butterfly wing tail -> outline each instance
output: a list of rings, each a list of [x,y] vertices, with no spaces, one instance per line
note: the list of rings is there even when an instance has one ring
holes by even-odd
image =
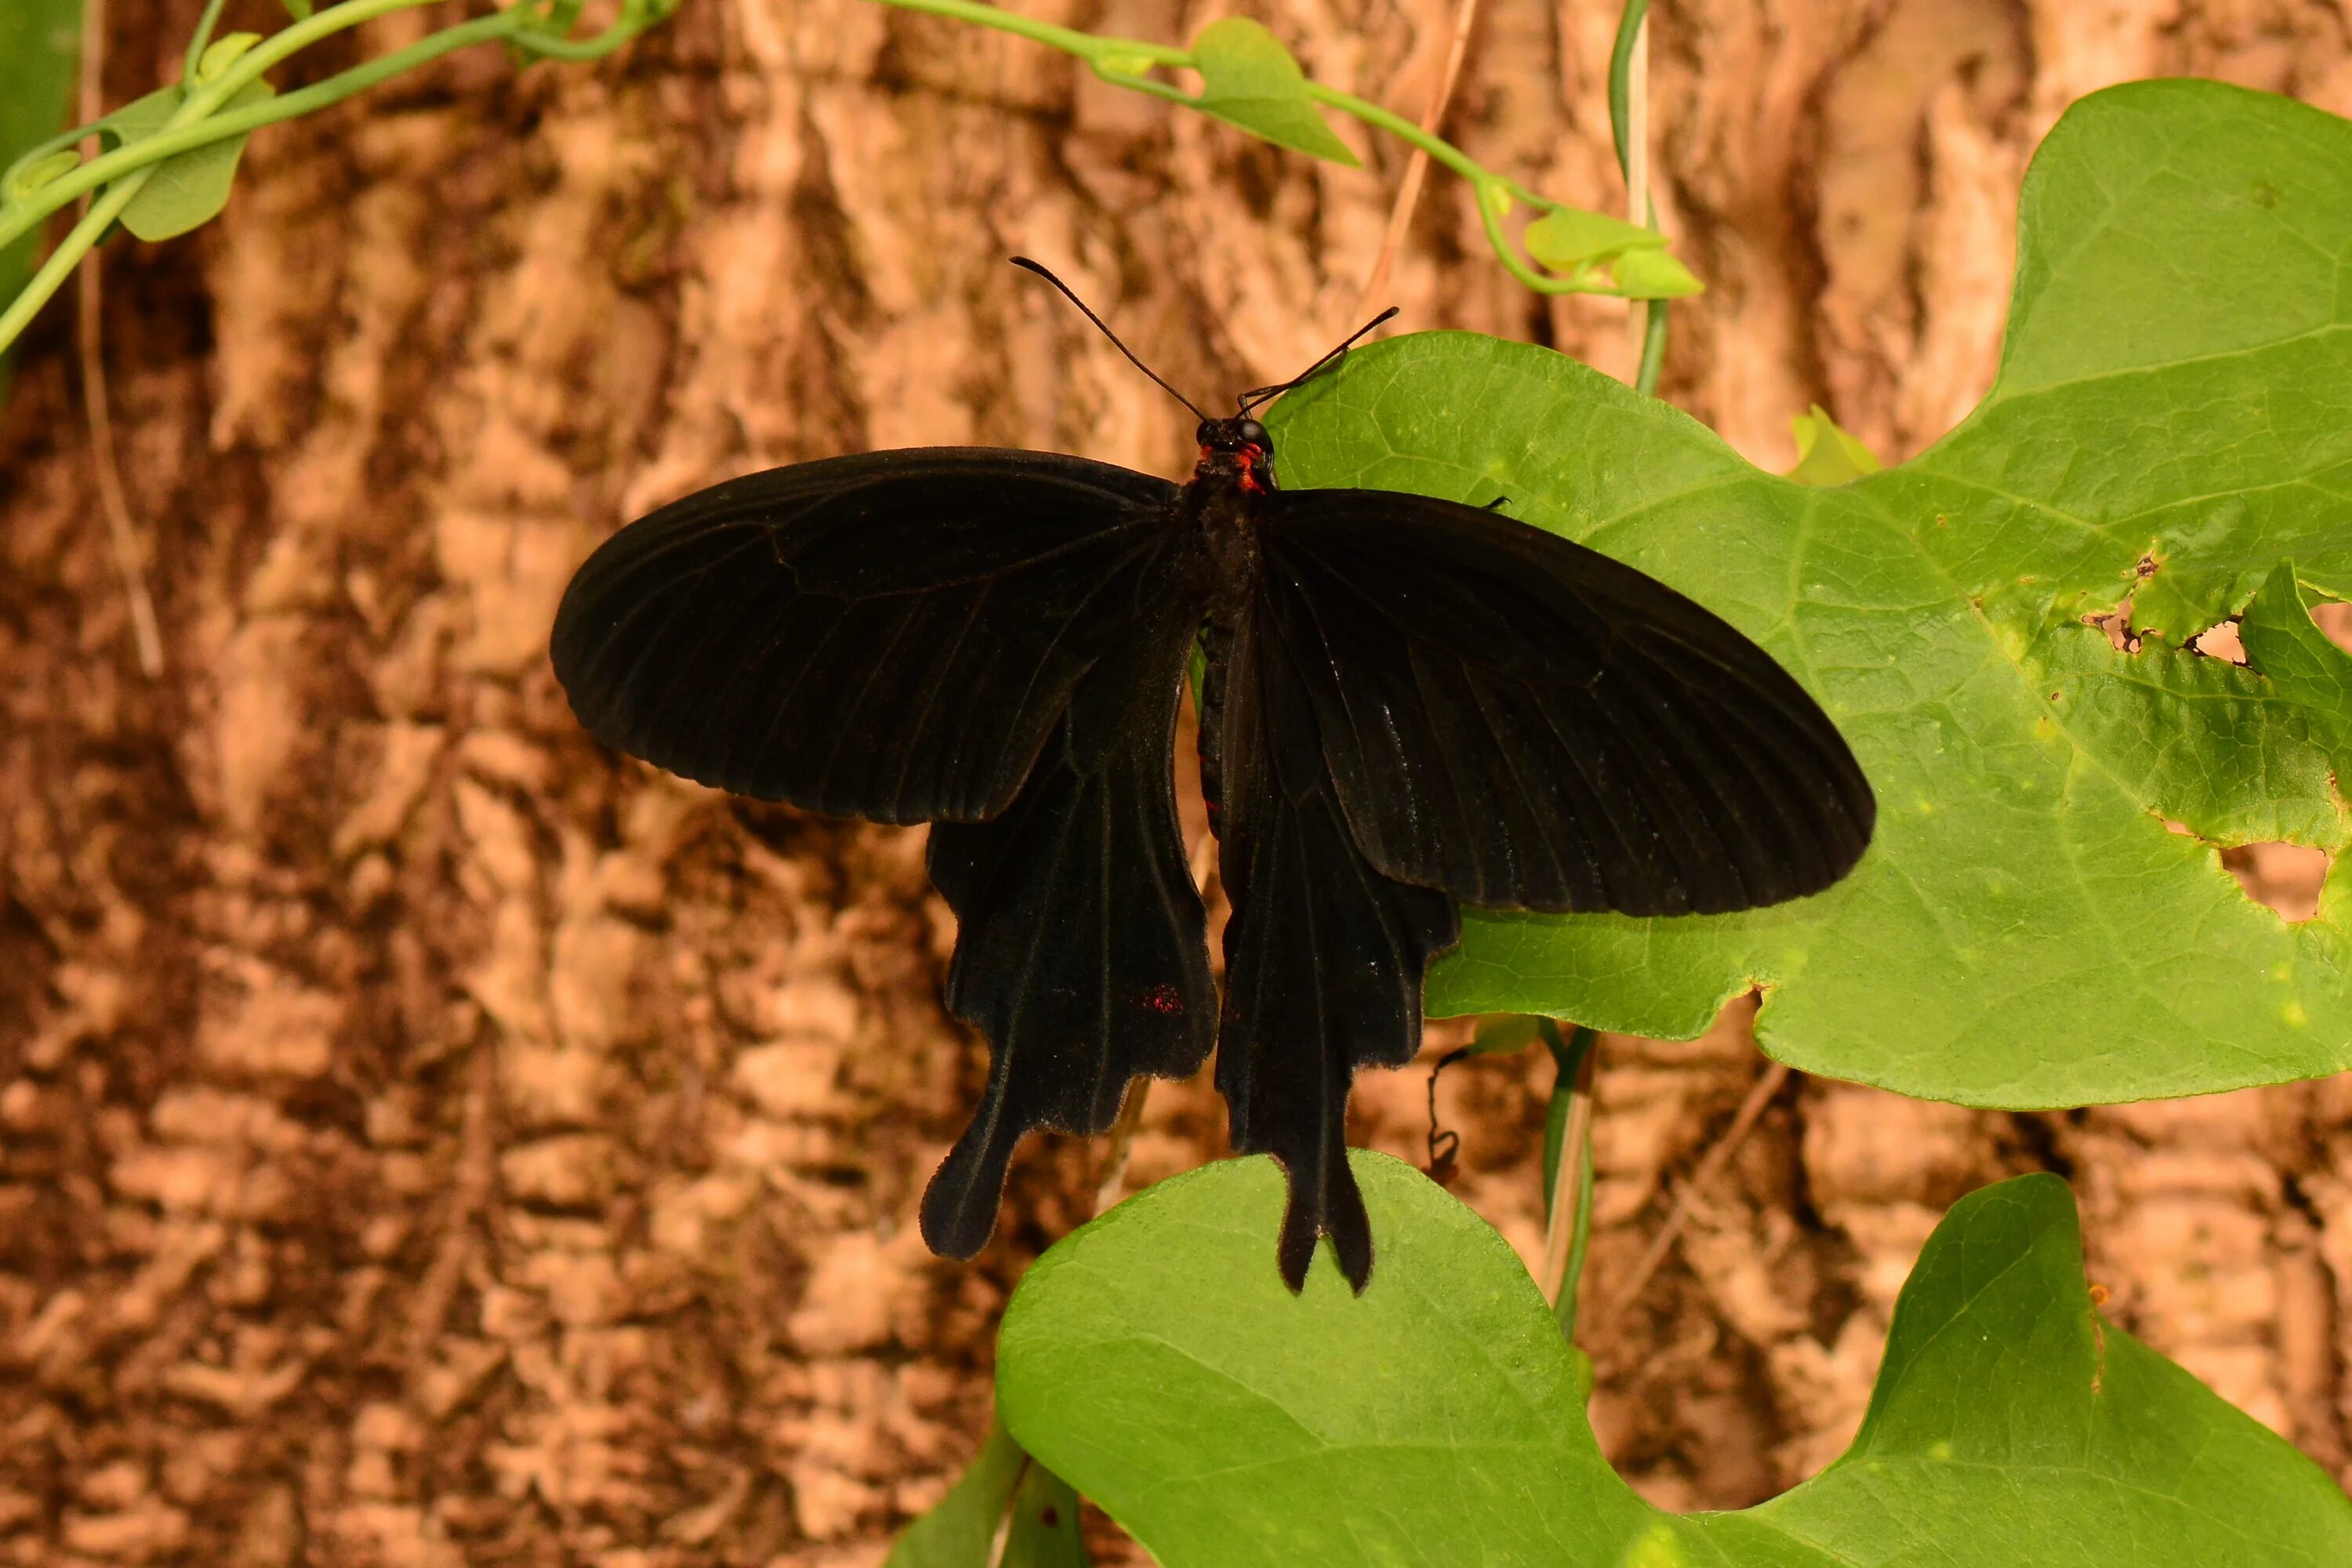
[[[1343,1273],[1360,1292],[1370,1279],[1372,1247],[1369,1221],[1347,1157],[1344,1117],[1353,1077],[1360,1066],[1408,1063],[1420,1048],[1422,979],[1428,961],[1458,939],[1458,910],[1450,896],[1379,877],[1359,851],[1318,771],[1303,794],[1286,791],[1275,769],[1257,769],[1248,798],[1229,817],[1223,865],[1235,911],[1225,934],[1228,982],[1220,1038],[1218,1084],[1228,1103],[1234,1148],[1274,1154],[1286,1170],[1288,1202],[1277,1254],[1283,1277],[1294,1290],[1302,1289],[1319,1236],[1330,1235]]]
[[[1216,1014],[1202,901],[1192,881],[1176,823],[1171,753],[1177,692],[1174,658],[1164,658],[1160,676],[1139,676],[1129,711],[1106,726],[1083,702],[1059,725],[1030,781],[1007,813],[984,824],[935,824],[929,849],[930,874],[961,921],[947,991],[950,1008],[991,1041],[992,1068],[982,1107],[927,1189],[921,1215],[925,1239],[940,1254],[969,1258],[989,1239],[1013,1148],[1030,1129],[1048,1126],[1086,1135],[1104,1131],[1113,1121],[1135,1076],[1189,1077],[1209,1055]]]
[[[920,1210],[920,1229],[926,1243],[936,1255],[961,1259],[972,1258],[984,1247],[992,1233],[1012,1152],[1027,1128],[1006,1114],[1001,1085],[992,1080],[989,1100],[962,1133],[926,1188]]]

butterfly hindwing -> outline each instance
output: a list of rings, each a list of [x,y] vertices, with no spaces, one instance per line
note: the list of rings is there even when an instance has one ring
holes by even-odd
[[[1022,1135],[1041,1125],[1091,1135],[1109,1127],[1132,1077],[1186,1077],[1200,1068],[1215,1039],[1216,995],[1208,963],[1203,905],[1192,879],[1177,820],[1171,754],[1180,683],[1201,610],[1197,595],[1175,594],[1139,606],[1127,648],[1089,676],[1010,808],[986,824],[941,823],[931,829],[929,874],[958,916],[961,929],[947,990],[950,1006],[992,1042],[991,1072],[981,1109],[927,1189],[921,1215],[925,1239],[940,1253],[968,1258],[984,1244],[994,1223],[1008,1158]]]
[[[985,819],[1006,808],[1085,674],[1129,635],[1135,601],[1167,583],[1151,577],[1167,541],[1179,488],[1162,479],[1078,458],[981,448],[921,448],[823,460],[749,475],[688,496],[626,527],[593,552],[565,592],[551,642],[555,669],[583,724],[603,742],[685,776],[744,795],[886,822]]]
[[[1276,491],[1258,505],[1268,609],[1305,681],[1336,792],[1359,846],[1385,875],[1446,890],[1472,905],[1654,915],[1748,909],[1821,890],[1851,868],[1869,838],[1875,810],[1869,785],[1841,735],[1810,696],[1761,648],[1718,617],[1648,576],[1558,536],[1460,503],[1384,490]]]
[[[1225,930],[1226,987],[1218,1041],[1217,1085],[1228,1103],[1231,1140],[1237,1152],[1275,1153],[1286,1168],[1289,1199],[1276,1256],[1293,1289],[1302,1285],[1319,1235],[1330,1234],[1344,1273],[1361,1290],[1372,1267],[1370,1228],[1346,1156],[1345,1113],[1353,1074],[1362,1065],[1402,1066],[1420,1049],[1422,976],[1429,959],[1458,939],[1458,910],[1451,896],[1383,877],[1369,863],[1349,829],[1322,752],[1308,687],[1262,594],[1213,634],[1202,753],[1216,760],[1222,876],[1234,910]]]

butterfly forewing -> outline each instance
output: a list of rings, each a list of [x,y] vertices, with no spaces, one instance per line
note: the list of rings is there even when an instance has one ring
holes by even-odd
[[[929,448],[830,459],[750,475],[686,498],[625,528],[592,555],[565,593],[551,643],[556,671],[583,724],[606,742],[689,778],[750,795],[886,822],[985,819],[1005,809],[1085,674],[1129,635],[1137,601],[1160,590],[1178,488],[1163,479],[1074,458],[978,448]]]
[[[1541,530],[1457,503],[1396,492],[1328,489],[1276,492],[1258,506],[1269,609],[1305,679],[1334,787],[1359,844],[1381,872],[1480,905],[1656,915],[1754,908],[1821,890],[1850,868],[1868,840],[1875,808],[1866,782],[1834,725],[1769,654],[1721,619],[1643,574]]]

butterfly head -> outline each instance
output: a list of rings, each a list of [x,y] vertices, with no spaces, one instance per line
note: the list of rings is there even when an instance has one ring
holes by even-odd
[[[1262,423],[1245,415],[1227,419],[1202,419],[1196,431],[1199,453],[1194,478],[1202,479],[1228,479],[1238,482],[1243,490],[1255,493],[1276,488],[1272,466],[1273,442]]]

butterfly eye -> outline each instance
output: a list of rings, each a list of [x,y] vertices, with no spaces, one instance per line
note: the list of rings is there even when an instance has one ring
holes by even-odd
[[[1270,451],[1270,439],[1263,425],[1254,419],[1244,419],[1236,426],[1234,434],[1241,442],[1265,451]]]
[[[1215,436],[1214,422],[1204,419],[1196,428],[1196,444],[1205,447],[1212,444]]]

